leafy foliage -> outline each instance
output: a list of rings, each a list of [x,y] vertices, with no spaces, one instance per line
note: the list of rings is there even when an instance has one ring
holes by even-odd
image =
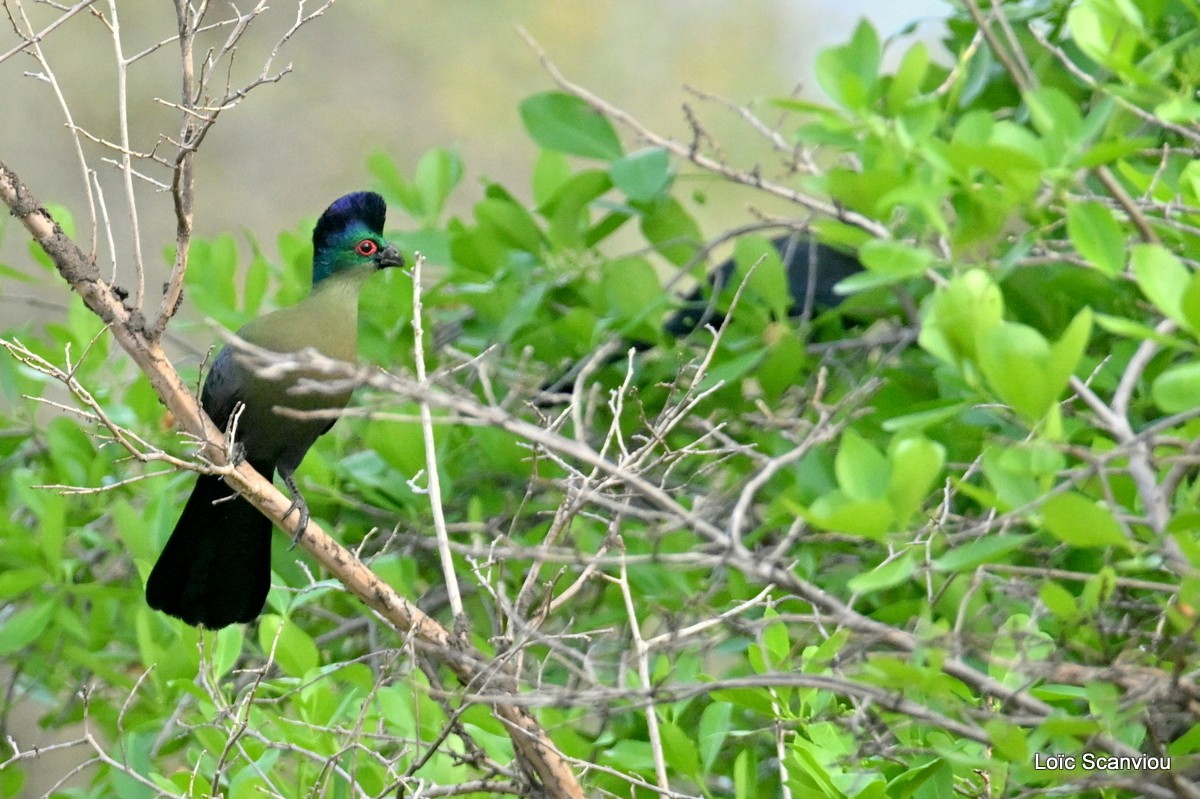
[[[1200,555],[1194,463],[1200,411],[1200,277],[1196,12],[1188,3],[1009,3],[994,9],[986,38],[966,11],[948,19],[949,66],[912,43],[893,73],[880,72],[885,44],[867,23],[816,62],[829,105],[779,98],[785,148],[772,152],[781,184],[883,224],[886,239],[836,217],[811,220],[813,236],[858,251],[866,272],[843,283],[847,302],[810,320],[790,318],[781,263],[765,236],[742,236],[733,247],[737,279],[714,299],[727,325],[672,342],[660,330],[680,279],[701,278],[713,244],[691,214],[700,184],[728,179],[658,146],[629,151],[607,115],[571,92],[544,92],[521,103],[521,118],[538,151],[528,188],[486,183],[469,215],[445,216],[465,169],[459,153],[434,149],[408,174],[381,153],[368,162],[379,189],[407,216],[392,239],[427,256],[435,278],[423,287],[427,358],[440,390],[492,413],[440,412],[436,451],[472,644],[514,668],[558,747],[594,768],[584,778],[596,795],[650,795],[654,784],[682,795],[876,797],[1177,795],[1166,773],[1040,768],[1035,758],[1084,753],[1170,757],[1175,768],[1194,762],[1200,741],[1194,676]],[[146,609],[140,583],[168,532],[187,481],[159,465],[132,465],[91,420],[48,415],[21,397],[53,395],[54,382],[2,358],[4,511],[0,516],[0,650],[13,669],[11,694],[46,702],[48,727],[86,719],[120,759],[96,764],[81,795],[385,795],[426,785],[474,785],[476,796],[521,791],[509,736],[485,708],[488,685],[456,687],[412,649],[400,647],[339,586],[310,573],[297,553],[277,545],[268,613],[253,627],[202,635]],[[390,582],[446,618],[425,490],[423,440],[411,399],[370,395],[372,413],[343,423],[311,453],[300,474],[311,509]],[[109,350],[100,325],[73,299],[60,323],[8,334],[50,365],[66,363],[109,418],[167,451],[186,456],[146,383]],[[279,261],[225,236],[192,246],[187,301],[227,327],[302,295],[309,255],[303,225],[278,237]],[[413,364],[412,280],[390,273],[364,298],[363,357],[400,374]],[[541,390],[586,361],[561,410]],[[14,794],[26,761],[0,770],[2,790]],[[535,422],[546,435],[529,438],[495,418]],[[105,492],[64,495],[43,485],[107,487]],[[588,463],[564,439],[604,456]]]

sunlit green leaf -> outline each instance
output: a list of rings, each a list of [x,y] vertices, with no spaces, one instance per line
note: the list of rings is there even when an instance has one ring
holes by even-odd
[[[621,144],[609,120],[577,97],[559,92],[547,92],[527,97],[520,105],[521,118],[531,138],[543,147],[573,155],[609,160],[622,156]]]
[[[904,436],[896,439],[889,449],[890,475],[887,496],[893,507],[896,525],[904,526],[925,500],[941,473],[945,462],[946,448],[941,444],[921,436]]]
[[[835,470],[839,486],[852,499],[863,501],[874,501],[886,495],[891,479],[891,469],[886,456],[853,430],[849,430],[843,435],[835,461]]]
[[[1120,272],[1125,262],[1125,235],[1110,209],[1100,202],[1088,201],[1067,205],[1067,230],[1073,244],[1082,256],[1108,275],[1114,275]]]
[[[1200,405],[1200,363],[1188,362],[1171,367],[1157,376],[1151,385],[1151,394],[1156,405],[1166,413],[1179,413],[1187,411]]]
[[[1073,546],[1090,547],[1115,546],[1130,550],[1130,543],[1111,511],[1102,505],[1076,492],[1065,492],[1051,497],[1042,505],[1041,512],[1047,529],[1058,539]]]
[[[660,195],[667,186],[671,178],[669,158],[665,150],[658,148],[648,148],[630,154],[612,162],[609,168],[615,186],[626,194],[631,200],[648,201]]]
[[[911,552],[907,552],[902,555],[884,562],[870,571],[857,575],[849,581],[847,587],[855,593],[869,593],[887,589],[900,584],[908,580],[916,570],[917,562]]]
[[[1136,281],[1146,298],[1164,315],[1182,324],[1188,324],[1182,313],[1181,303],[1191,276],[1186,268],[1173,253],[1158,244],[1136,244],[1132,250],[1131,266]]]

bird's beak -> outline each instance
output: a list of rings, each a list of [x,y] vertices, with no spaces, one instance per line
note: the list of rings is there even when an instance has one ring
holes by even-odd
[[[375,261],[377,268],[400,267],[404,265],[404,260],[400,252],[394,245],[389,244],[375,256]]]

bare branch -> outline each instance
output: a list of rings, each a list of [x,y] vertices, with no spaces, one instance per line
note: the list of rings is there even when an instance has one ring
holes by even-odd
[[[229,467],[224,437],[204,413],[167,358],[158,339],[147,334],[142,317],[123,304],[123,297],[101,278],[95,266],[62,231],[49,214],[7,166],[0,162],[0,200],[11,209],[42,249],[54,260],[60,274],[110,328],[113,336],[140,367],[183,429],[202,443],[202,454],[219,467]],[[311,519],[300,538],[297,516],[287,515],[291,501],[246,462],[222,472],[227,482],[288,536],[299,541],[307,551],[402,636],[411,635],[416,643],[456,674],[465,685],[484,678],[485,683],[515,695],[518,690],[515,675],[496,667],[472,647],[454,638],[447,630],[381,580],[349,551],[336,542]],[[510,703],[495,703],[494,714],[508,727],[515,747],[551,795],[557,797],[582,797],[582,790],[572,770],[534,718],[523,707]]]
[[[431,411],[428,403],[420,403],[419,407],[426,459],[426,492],[429,498],[441,561],[443,576],[452,612],[458,625],[465,624],[466,620],[452,554],[450,550],[440,484],[436,445]],[[423,254],[417,253],[412,271],[413,292],[412,311],[412,325],[414,333],[414,356],[417,379],[420,383],[427,385],[424,349],[424,333],[422,319],[422,269],[425,260]]]
[[[765,179],[760,175],[735,169],[692,148],[653,132],[630,114],[582,87],[569,81],[553,63],[543,49],[525,29],[518,25],[517,30],[537,56],[550,77],[565,91],[581,99],[601,114],[628,127],[643,141],[663,149],[708,171],[739,184],[750,186],[797,204],[810,210],[859,227],[877,237],[885,239],[892,238],[889,229],[879,222],[857,213]]]

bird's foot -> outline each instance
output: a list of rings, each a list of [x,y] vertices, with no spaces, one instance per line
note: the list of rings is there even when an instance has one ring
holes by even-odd
[[[305,502],[297,493],[288,508],[280,519],[285,520],[294,512],[299,511],[299,520],[289,551],[294,548],[304,533],[310,519],[310,515]]]
[[[294,512],[299,512],[299,518],[296,530],[289,551],[294,548],[304,533],[310,518],[309,510],[295,483],[292,472],[280,469],[281,476],[290,491],[293,500],[280,519],[285,520]]]

